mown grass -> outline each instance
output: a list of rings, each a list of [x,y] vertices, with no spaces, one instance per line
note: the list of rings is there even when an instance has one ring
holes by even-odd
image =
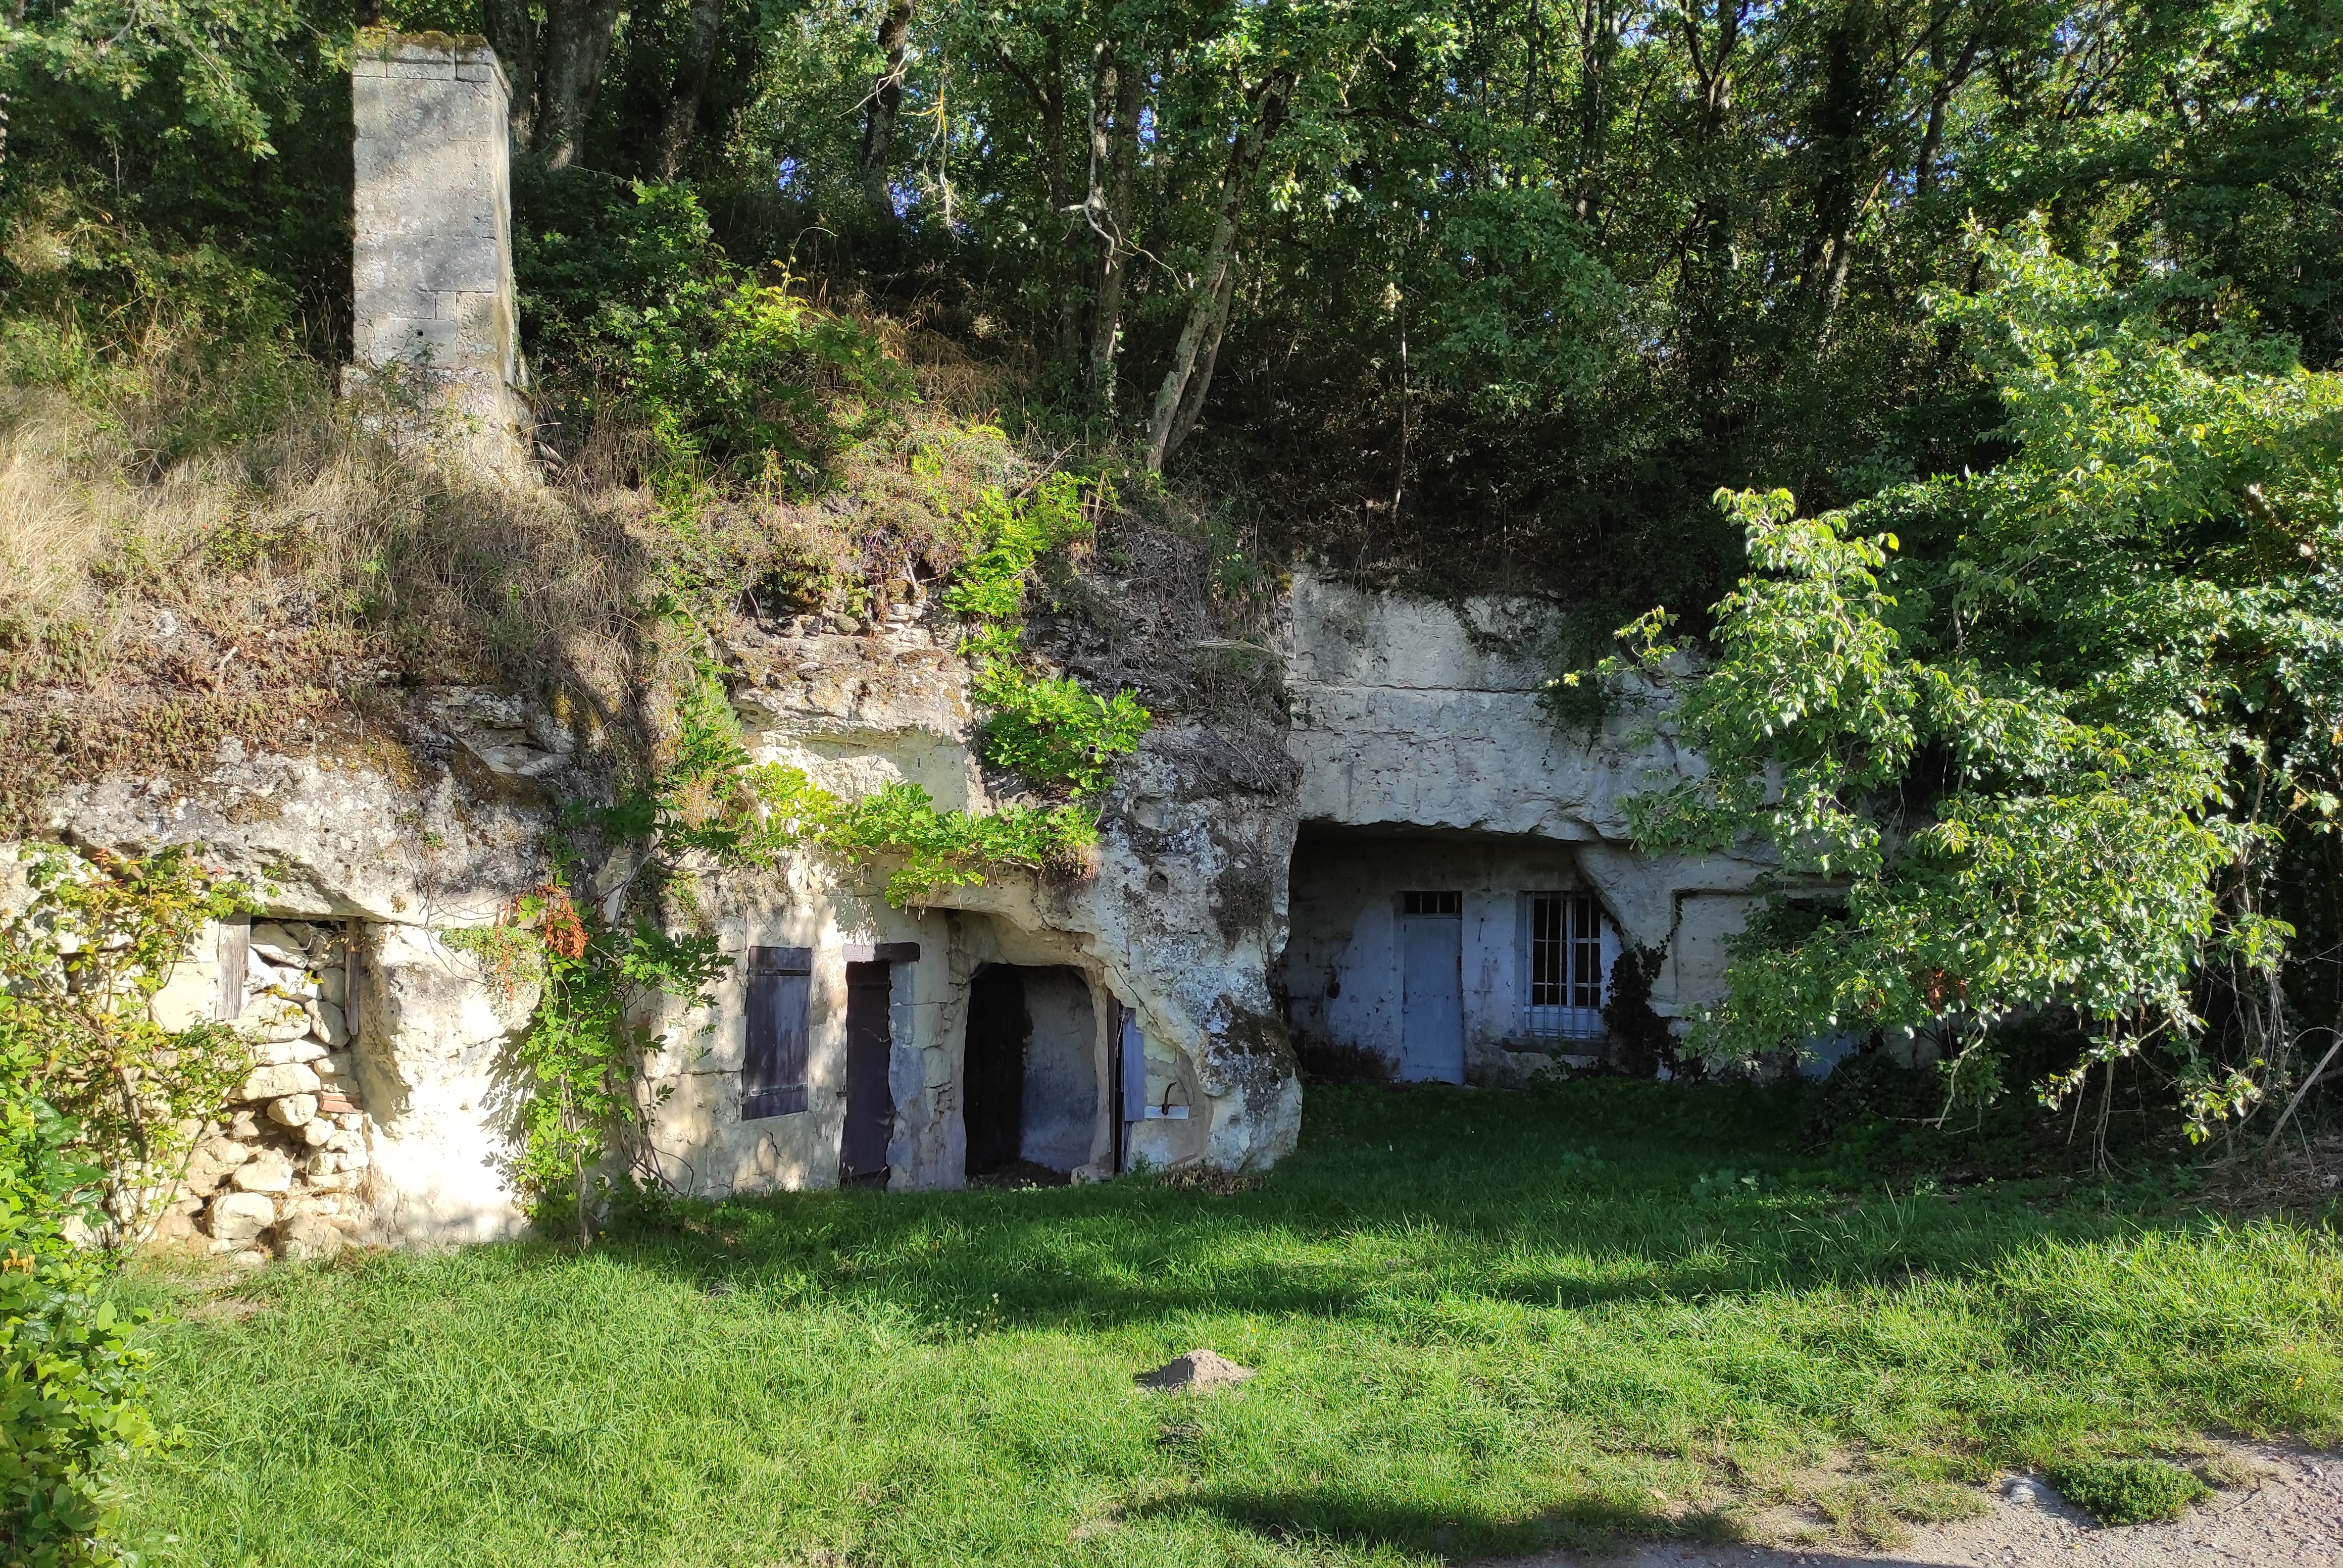
[[[806,1194],[729,1205],[582,1256],[535,1244],[271,1270],[236,1287],[258,1312],[211,1314],[161,1331],[163,1406],[190,1439],[137,1477],[135,1513],[164,1564],[1409,1563],[1634,1533],[1734,1534],[1770,1503],[1800,1502],[1857,1537],[1962,1506],[1961,1483],[1996,1467],[2181,1449],[2210,1429],[2343,1438],[2343,1261],[2335,1214],[2236,1226],[2200,1210],[2185,1178],[1847,1191],[1850,1175],[1794,1151],[1802,1092],[1594,1082],[1529,1095],[1314,1089],[1302,1150],[1256,1189],[1222,1196],[1153,1181],[1010,1194]],[[1261,1369],[1240,1395],[1192,1400],[1135,1392],[1132,1373],[1199,1345]]]

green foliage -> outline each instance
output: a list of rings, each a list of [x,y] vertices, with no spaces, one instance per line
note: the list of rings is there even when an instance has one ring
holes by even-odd
[[[133,1456],[163,1446],[146,1403],[151,1353],[132,1342],[133,1322],[109,1297],[99,1267],[59,1246],[20,1253],[12,1246],[0,1277],[0,1537],[10,1547],[10,1561],[36,1568],[67,1568],[126,1561],[119,1540],[123,1521],[122,1470]]]
[[[208,870],[188,846],[169,846],[143,859],[106,851],[37,850],[25,869],[32,900],[0,923],[0,1047],[28,1073],[32,1091],[73,1127],[73,1145],[94,1172],[102,1237],[116,1246],[143,1240],[156,1212],[171,1198],[201,1121],[216,1111],[249,1065],[248,1044],[227,1025],[203,1022],[175,1031],[155,1022],[150,1005],[207,923],[233,910],[249,897],[247,890]]]
[[[619,412],[648,426],[657,467],[669,477],[714,473],[796,489],[811,486],[838,452],[888,427],[914,392],[910,374],[867,326],[813,306],[784,286],[761,286],[715,246],[699,200],[689,188],[673,184],[624,183],[575,170],[522,188],[523,240],[517,259],[526,318],[558,389],[583,413]]]
[[[188,849],[171,848],[146,859],[44,850],[26,868],[31,901],[0,925],[0,1533],[15,1563],[62,1568],[123,1561],[121,1472],[128,1460],[164,1442],[146,1406],[148,1352],[132,1342],[135,1321],[113,1301],[106,1257],[82,1251],[75,1236],[125,1242],[140,1238],[183,1171],[191,1124],[217,1109],[246,1060],[242,1041],[216,1026],[166,1032],[152,1021],[147,1007],[205,921],[232,910],[242,890],[206,872]]]
[[[608,921],[592,905],[579,906],[558,880],[546,890],[522,901],[519,914],[535,927],[541,953],[542,998],[518,1050],[535,1089],[522,1103],[524,1145],[516,1170],[524,1190],[538,1196],[534,1217],[545,1224],[565,1206],[573,1207],[581,1241],[587,1239],[589,1176],[615,1139],[623,1141],[647,1133],[657,1106],[646,1103],[638,1088],[642,1058],[656,1038],[641,1020],[643,1001],[659,995],[695,1004],[730,965],[712,935],[671,932],[657,920]]]
[[[1995,1020],[2034,1007],[2070,1008],[2092,1023],[2102,1060],[2158,1039],[2207,1080],[2198,1123],[2257,1092],[2238,1073],[2275,1062],[2289,1042],[2282,1020],[2264,1016],[2230,1063],[2196,1064],[2197,990],[2217,965],[2267,991],[2292,930],[2269,906],[2272,854],[2286,836],[2334,829],[2343,705],[2343,518],[2330,477],[2343,452],[2343,377],[2303,371],[2281,346],[2242,327],[2188,331],[2173,316],[2199,295],[2179,279],[2121,287],[2106,272],[2061,260],[2037,237],[1978,243],[1995,286],[1943,307],[2000,389],[2013,455],[1993,469],[1896,488],[1841,513],[1798,519],[1785,493],[1720,496],[1746,531],[1754,574],[1718,607],[1715,664],[1684,677],[1658,611],[1623,632],[1633,651],[1607,669],[1682,692],[1682,734],[1710,770],[1630,801],[1638,838],[1655,848],[1713,852],[1752,835],[1780,858],[1774,910],[1733,949],[1730,999],[1701,1020],[1695,1044],[1720,1059],[1747,1056],[1842,1030],[1945,1029],[1961,1050]],[[2089,1060],[2050,1087],[2056,1094],[2077,1085]]]
[[[196,132],[209,133],[247,155],[270,155],[270,116],[264,103],[298,65],[286,45],[305,29],[301,5],[293,0],[60,0],[14,8],[0,17],[0,60],[38,72],[88,100],[122,102],[163,87],[175,110],[166,135],[183,139]]]
[[[1061,789],[1075,798],[1100,792],[1112,782],[1112,759],[1135,751],[1151,716],[1130,691],[1101,698],[1070,678],[1040,674],[1021,647],[1020,631],[1031,568],[1043,553],[1091,535],[1081,478],[1061,472],[1047,477],[1021,503],[1012,504],[1001,491],[988,492],[969,522],[981,542],[942,596],[947,608],[973,623],[960,647],[973,667],[972,695],[990,712],[982,730],[985,760],[1016,771],[1043,789]],[[1101,483],[1091,504],[1111,505],[1111,494]]]
[[[2208,1488],[2191,1473],[2167,1462],[2151,1458],[2082,1458],[2063,1462],[2047,1473],[2052,1485],[2067,1500],[2110,1525],[2132,1525],[2177,1519],[2184,1515],[2191,1505],[2211,1495]]]
[[[1074,797],[1098,793],[1112,783],[1112,759],[1134,751],[1151,717],[1129,690],[1101,698],[1070,678],[1035,677],[1001,659],[989,659],[980,667],[971,689],[976,701],[993,710],[983,726],[985,759],[1047,785],[1061,783]]]

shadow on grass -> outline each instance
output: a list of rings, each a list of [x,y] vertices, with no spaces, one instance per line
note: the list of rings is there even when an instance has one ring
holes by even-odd
[[[1274,1543],[1318,1542],[1369,1549],[1382,1546],[1446,1556],[1456,1554],[1516,1556],[1562,1548],[1614,1552],[1624,1542],[1646,1538],[1722,1543],[1733,1539],[1722,1520],[1705,1514],[1680,1521],[1653,1511],[1592,1499],[1577,1500],[1527,1518],[1504,1518],[1467,1509],[1437,1509],[1337,1488],[1282,1489],[1236,1486],[1208,1488],[1151,1504],[1139,1513],[1172,1515],[1199,1511]]]
[[[1630,1302],[1880,1284],[1977,1269],[2046,1238],[2082,1239],[2126,1231],[2158,1204],[2154,1192],[2089,1205],[2039,1204],[2032,1192],[1845,1193],[1837,1173],[1795,1151],[1802,1086],[1678,1088],[1598,1081],[1528,1095],[1390,1092],[1371,1087],[1315,1089],[1301,1149],[1256,1187],[1221,1197],[1141,1178],[1080,1188],[952,1193],[798,1193],[690,1207],[613,1239],[610,1251],[636,1264],[780,1301],[871,1298],[932,1322],[1098,1328],[1196,1312],[1332,1315],[1434,1313],[1465,1302],[1579,1310]]]

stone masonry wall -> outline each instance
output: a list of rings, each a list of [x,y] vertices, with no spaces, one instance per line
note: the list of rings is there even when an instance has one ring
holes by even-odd
[[[364,1193],[370,1181],[369,1123],[355,1081],[350,948],[341,924],[269,920],[244,928],[226,928],[214,964],[185,966],[192,984],[176,985],[156,998],[157,1020],[176,1028],[213,1014],[212,995],[254,1043],[255,1061],[223,1115],[206,1124],[190,1161],[184,1193],[161,1220],[158,1240],[208,1240],[210,1250],[247,1264],[263,1261],[268,1252],[297,1259],[331,1257],[367,1229],[368,1213]]]

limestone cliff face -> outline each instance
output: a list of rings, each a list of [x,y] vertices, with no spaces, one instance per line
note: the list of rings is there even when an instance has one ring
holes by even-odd
[[[644,1089],[659,1101],[655,1154],[677,1187],[708,1196],[835,1182],[843,1116],[847,964],[884,947],[895,959],[890,1163],[895,1186],[958,1186],[963,1179],[962,1062],[970,978],[988,962],[1072,969],[1090,989],[1100,1085],[1113,1078],[1125,1012],[1135,1024],[1144,1073],[1131,1097],[1156,1109],[1122,1136],[1121,1110],[1101,1087],[1081,1175],[1111,1174],[1116,1161],[1262,1169],[1291,1149],[1299,1127],[1299,1081],[1267,983],[1294,821],[1289,790],[1212,767],[1210,732],[1172,724],[1151,734],[1110,802],[1091,874],[1053,879],[1012,873],[910,910],[887,904],[882,867],[858,870],[809,853],[757,871],[687,865],[698,919],[736,956],[753,945],[813,950],[809,1108],[803,1114],[743,1121],[744,979],[735,970],[699,1010],[669,1010]],[[111,777],[70,789],[52,802],[51,829],[70,841],[134,853],[189,840],[258,891],[259,916],[332,924],[354,953],[353,1070],[367,1112],[368,1178],[339,1204],[347,1227],[397,1244],[467,1241],[515,1233],[524,1220],[502,1171],[517,1086],[512,1049],[537,999],[485,970],[457,934],[488,925],[550,873],[549,840],[561,799],[597,792],[564,726],[523,698],[471,688],[423,691],[395,724],[338,731],[301,755],[250,755],[232,742],[202,776],[173,780]],[[725,648],[735,709],[758,759],[789,762],[847,796],[910,779],[950,809],[990,809],[994,798],[976,757],[967,667],[914,619],[858,636],[787,635],[751,624],[735,628]],[[190,957],[188,995],[217,994],[210,946]],[[633,868],[622,859],[601,869],[593,893],[614,894]],[[233,1245],[266,1244],[273,1231],[243,1216]]]
[[[1044,968],[1087,989],[1096,1105],[1078,1179],[1111,1174],[1119,1162],[1257,1171],[1292,1149],[1302,1091],[1274,977],[1286,945],[1290,867],[1303,824],[1440,829],[1568,850],[1636,940],[1672,943],[1663,1010],[1678,1010],[1710,981],[1753,867],[1651,863],[1627,849],[1619,796],[1685,762],[1622,724],[1588,741],[1557,731],[1537,704],[1536,608],[1493,601],[1453,608],[1301,578],[1278,633],[1292,716],[1282,757],[1259,755],[1261,737],[1176,719],[1157,725],[1105,802],[1101,841],[1087,876],[1009,875],[900,910],[883,898],[883,873],[808,853],[755,871],[688,865],[689,913],[735,956],[752,947],[810,950],[806,1110],[743,1120],[746,981],[737,967],[699,1008],[662,1015],[645,1091],[659,1101],[655,1157],[679,1189],[707,1196],[835,1183],[846,1112],[850,964],[889,963],[887,1164],[891,1186],[950,1188],[964,1181],[970,981],[990,963]],[[550,714],[509,693],[446,688],[418,694],[397,722],[330,736],[302,755],[248,755],[234,743],[197,779],[92,780],[54,801],[52,829],[71,840],[133,852],[192,839],[259,891],[260,916],[337,927],[350,955],[350,1062],[365,1116],[366,1176],[346,1183],[344,1227],[397,1244],[429,1244],[506,1236],[524,1223],[502,1165],[517,1089],[512,1048],[537,999],[485,970],[453,933],[487,925],[546,877],[559,801],[597,790],[570,732]],[[740,622],[722,644],[733,707],[759,759],[787,762],[849,796],[909,779],[947,808],[989,810],[1001,786],[979,763],[967,667],[916,617],[903,615],[855,637]],[[592,895],[613,898],[633,869],[623,859],[599,869]],[[266,1244],[248,1214],[221,1248]],[[1135,1067],[1122,1101],[1108,1088],[1127,1060]],[[1055,1146],[1080,1153],[1081,1125],[1068,1124]]]
[[[1282,648],[1292,715],[1286,743],[1301,772],[1295,811],[1300,823],[1510,836],[1524,844],[1564,843],[1625,937],[1668,953],[1652,1002],[1663,1016],[1680,1017],[1718,995],[1726,938],[1741,928],[1760,864],[1726,856],[1692,859],[1636,853],[1621,804],[1625,796],[1699,773],[1700,759],[1678,750],[1665,713],[1632,712],[1612,718],[1594,735],[1559,726],[1539,699],[1549,673],[1537,656],[1554,611],[1535,600],[1483,598],[1460,605],[1360,590],[1333,580],[1299,575],[1290,600]]]

